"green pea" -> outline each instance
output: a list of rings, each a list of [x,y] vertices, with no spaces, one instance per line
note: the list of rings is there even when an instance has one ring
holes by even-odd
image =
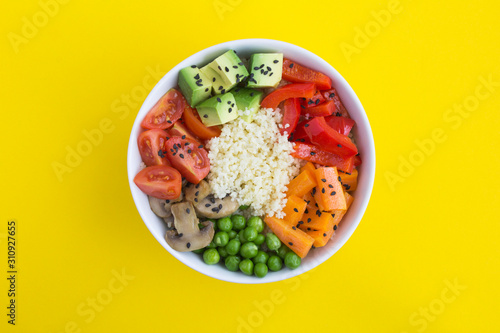
[[[279,256],[275,255],[273,255],[268,259],[267,264],[267,265],[271,271],[278,271],[282,269],[282,260]]]
[[[269,255],[266,252],[262,251],[258,251],[257,255],[252,259],[255,264],[260,263],[264,263],[265,265],[268,259],[269,259]]]
[[[247,241],[244,235],[245,230],[240,230],[238,234],[239,240],[243,243],[247,242]]]
[[[265,236],[262,234],[258,234],[256,238],[253,242],[258,246],[262,245],[265,241]]]
[[[231,255],[225,259],[225,264],[226,268],[230,271],[236,271],[239,269],[239,265],[241,261],[241,259],[239,256]]]
[[[205,263],[209,265],[213,265],[218,263],[220,259],[219,251],[218,253],[217,249],[211,248],[212,249],[207,249],[203,254],[203,258]]]
[[[238,233],[234,230],[231,230],[227,232],[230,240],[234,239],[234,237],[235,239]]]
[[[298,255],[293,252],[290,251],[285,255],[284,262],[287,267],[291,269],[295,269],[299,267],[301,263],[301,259]]]
[[[243,234],[246,241],[253,241],[257,238],[258,234],[256,228],[249,226],[244,229],[244,233]]]
[[[244,274],[248,275],[252,275],[253,273],[254,264],[253,263],[250,259],[243,259],[239,264],[239,268]]]
[[[206,247],[207,249],[216,248],[217,246],[214,242],[214,240],[212,240],[210,244]]]
[[[216,233],[213,239],[213,243],[214,242],[216,246],[222,246],[220,247],[227,245],[228,241],[229,241],[229,237],[226,231],[220,231]]]
[[[228,232],[228,231],[232,230],[233,226],[233,224],[230,217],[225,217],[223,218],[222,218],[217,221],[217,225],[219,230]]]
[[[205,250],[205,248],[201,248],[203,249],[199,249],[191,251],[192,252],[198,254],[200,254],[204,252]]]
[[[281,241],[279,239],[276,235],[272,233],[268,233],[266,236],[266,244],[269,249],[270,250],[275,251],[279,249],[281,245]]]
[[[264,223],[260,217],[254,216],[250,218],[247,224],[249,226],[251,226],[257,229],[258,233],[262,232],[264,229]]]
[[[263,263],[257,263],[255,266],[254,271],[255,275],[260,278],[262,278],[266,276],[268,272],[268,267]]]
[[[241,245],[240,241],[236,239],[233,239],[229,241],[225,248],[226,248],[227,253],[230,255],[235,255],[240,251],[240,247]]]
[[[218,247],[217,249],[219,253],[220,257],[224,258],[228,256],[229,255],[225,247]]]
[[[251,258],[255,257],[258,253],[258,247],[252,242],[247,242],[242,245],[240,249],[240,254],[245,258]]]
[[[238,230],[243,230],[246,226],[246,220],[244,216],[240,215],[233,215],[231,218],[232,224],[233,222],[233,229]]]
[[[291,251],[289,249],[285,244],[281,244],[280,248],[277,251],[278,256],[282,259],[284,259],[286,254]]]
[[[239,208],[239,210],[245,210],[249,208],[251,206],[247,205],[241,205]]]

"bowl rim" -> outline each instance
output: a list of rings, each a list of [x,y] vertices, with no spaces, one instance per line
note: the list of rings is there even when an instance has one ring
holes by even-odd
[[[357,228],[367,208],[373,189],[375,174],[375,148],[372,130],[365,111],[358,97],[350,85],[333,66],[316,54],[297,45],[282,41],[270,39],[252,38],[227,41],[201,50],[184,59],[166,73],[149,92],[137,114],[132,127],[127,150],[127,172],[131,194],[135,205],[145,225],[153,236],[168,252],[185,265],[200,273],[222,281],[245,284],[256,284],[276,282],[300,275],[318,266],[333,256],[344,245]],[[363,164],[370,167],[364,167],[363,177],[367,177],[367,186],[362,201],[357,203],[358,209],[347,233],[335,242],[334,246],[328,249],[318,258],[307,258],[309,263],[294,270],[285,269],[279,272],[273,272],[264,278],[258,278],[254,276],[248,276],[240,273],[236,277],[228,271],[223,275],[218,274],[202,261],[200,263],[205,270],[199,268],[200,265],[184,260],[183,256],[184,252],[178,252],[162,244],[162,238],[155,234],[147,221],[146,212],[143,207],[138,204],[137,199],[138,191],[143,195],[133,181],[140,163],[133,159],[131,153],[137,145],[137,137],[133,135],[139,129],[142,119],[138,116],[148,112],[143,110],[150,104],[154,94],[171,75],[177,75],[180,69],[195,63],[192,59],[197,58],[202,54],[212,53],[217,50],[225,49],[235,49],[239,47],[248,46],[248,44],[255,45],[259,47],[276,49],[291,48],[310,59],[311,65],[307,64],[308,67],[328,67],[334,74],[337,91],[340,84],[349,94],[349,98],[359,111],[356,122],[359,128],[359,120],[362,120],[364,130],[362,137],[368,147],[363,153]],[[342,100],[346,100],[344,93]],[[148,204],[147,210],[151,212]]]

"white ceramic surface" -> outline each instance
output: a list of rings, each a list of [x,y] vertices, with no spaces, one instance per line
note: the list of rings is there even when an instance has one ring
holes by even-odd
[[[189,57],[170,70],[155,86],[145,100],[137,116],[132,129],[128,147],[127,166],[128,177],[133,199],[144,222],[157,241],[172,255],[180,261],[199,272],[217,279],[232,282],[249,284],[275,282],[296,276],[309,270],[324,262],[340,249],[354,232],[362,218],[369,201],[374,181],[375,171],[375,150],[372,132],[364,109],[355,93],[343,77],[328,63],[318,56],[300,47],[285,42],[265,39],[243,39],[224,43],[213,46],[199,52]],[[164,93],[177,85],[178,73],[180,69],[194,64],[201,67],[229,49],[234,49],[241,56],[245,57],[258,52],[283,52],[284,56],[292,60],[324,73],[332,78],[333,83],[350,115],[357,122],[353,131],[363,163],[359,168],[358,188],[353,194],[355,199],[351,207],[345,216],[331,241],[324,247],[311,250],[298,269],[292,270],[285,268],[278,272],[269,272],[265,278],[258,278],[254,276],[247,276],[240,272],[229,272],[222,264],[209,266],[204,263],[200,255],[188,252],[182,253],[171,249],[164,239],[166,225],[151,210],[149,206],[147,196],[134,184],[133,179],[140,169],[141,159],[137,145],[137,138],[141,131],[140,123],[149,110]]]

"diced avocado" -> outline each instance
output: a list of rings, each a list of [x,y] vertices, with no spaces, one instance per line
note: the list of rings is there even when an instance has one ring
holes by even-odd
[[[227,86],[226,91],[232,88],[237,84],[245,79],[249,74],[244,64],[241,60],[236,54],[233,50],[230,50],[218,57],[207,66],[213,69],[220,76]]]
[[[214,95],[223,94],[230,90],[233,86],[229,84],[226,84],[220,75],[216,72],[208,65],[207,65],[202,68],[201,67],[201,72],[207,77],[212,84],[212,90],[214,94]]]
[[[209,126],[220,125],[233,120],[238,117],[237,106],[234,97],[232,93],[226,93],[221,95],[210,98],[201,103],[197,107],[197,111],[204,125]]]
[[[250,74],[247,86],[254,88],[263,88],[276,87],[281,80],[282,76],[283,54],[281,53],[261,53],[257,54],[253,54],[250,59]]]
[[[189,67],[183,68],[179,73],[178,84],[184,96],[187,100],[189,104],[193,107],[199,103],[210,97],[212,88],[212,84],[208,77],[201,72],[200,69],[193,65]]]
[[[258,90],[246,88],[241,88],[237,87],[232,92],[238,109],[243,111],[248,110],[252,110],[247,114],[239,116],[247,122],[252,122],[253,116],[260,108],[260,103],[264,92]]]

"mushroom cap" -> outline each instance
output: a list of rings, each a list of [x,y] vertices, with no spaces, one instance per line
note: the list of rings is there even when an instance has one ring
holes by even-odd
[[[179,197],[176,199],[166,200],[157,198],[152,196],[148,196],[148,198],[151,210],[158,216],[162,218],[167,218],[171,216],[172,215],[171,210],[171,206],[173,203],[182,201],[184,196],[182,192],[181,192]]]
[[[220,199],[215,198],[213,195],[209,195],[196,205],[195,208],[198,215],[204,217],[209,218],[216,219],[228,216],[234,213],[239,207],[238,201],[233,200],[230,196]]]
[[[185,199],[190,202],[195,206],[211,193],[211,189],[210,186],[207,181],[203,180],[201,182],[195,185],[196,184],[188,184],[185,188]]]
[[[199,227],[199,221],[192,204],[188,202],[182,202],[180,203],[173,204],[171,208],[174,219],[175,230],[170,230],[166,232],[165,238],[167,242],[174,250],[182,252],[192,251],[206,247],[212,241],[214,234],[214,227],[212,222],[208,221],[201,223],[205,227],[201,229]]]

